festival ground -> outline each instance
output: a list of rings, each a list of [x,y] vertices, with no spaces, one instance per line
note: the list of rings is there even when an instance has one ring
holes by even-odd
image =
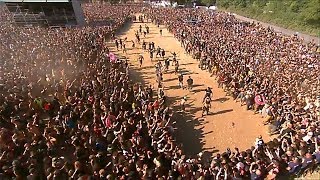
[[[163,82],[165,93],[169,100],[171,107],[175,109],[174,119],[177,123],[177,141],[182,143],[186,154],[193,155],[202,151],[210,154],[225,150],[228,148],[233,149],[237,147],[242,150],[252,147],[257,136],[261,135],[266,142],[270,140],[270,136],[267,133],[267,127],[263,125],[263,118],[259,115],[254,115],[254,111],[247,111],[243,105],[241,108],[240,103],[235,102],[232,97],[228,97],[224,91],[218,87],[215,77],[210,77],[209,73],[198,68],[198,62],[189,55],[185,54],[183,49],[180,44],[164,26],[160,26],[164,34],[160,36],[160,29],[155,25],[151,23],[147,23],[150,29],[150,33],[144,39],[142,34],[141,38],[147,42],[154,42],[156,47],[160,46],[166,50],[166,57],[172,54],[169,52],[176,52],[178,60],[180,64],[179,68],[184,75],[184,82],[190,75],[194,81],[194,87],[192,92],[179,88],[177,76],[174,72],[174,66],[170,65],[169,71],[163,74]],[[163,60],[160,58],[155,58],[151,62],[148,52],[141,49],[141,45],[136,43],[136,47],[132,48],[131,40],[135,40],[135,31],[139,30],[140,24],[144,28],[146,23],[135,23],[127,25],[115,38],[127,39],[126,45],[127,51],[125,54],[122,50],[117,51],[113,43],[110,42],[111,50],[120,56],[128,57],[134,79],[146,85],[152,85],[156,92],[157,85],[156,81],[155,64],[158,60]],[[210,86],[213,90],[213,97],[211,114],[202,118],[202,100],[204,96],[204,89]],[[178,112],[180,100],[187,95],[186,112]],[[139,68],[138,57],[142,53],[144,57],[143,66]]]

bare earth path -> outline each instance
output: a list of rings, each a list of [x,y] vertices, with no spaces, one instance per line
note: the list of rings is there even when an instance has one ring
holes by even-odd
[[[266,132],[267,128],[261,124],[263,120],[259,115],[253,115],[253,111],[246,111],[244,105],[242,108],[239,103],[234,102],[232,98],[226,96],[222,89],[218,88],[214,77],[210,77],[208,72],[199,69],[197,61],[190,56],[185,54],[183,49],[178,41],[163,26],[163,36],[160,36],[158,27],[152,23],[147,23],[150,29],[150,33],[144,39],[141,34],[142,40],[148,42],[155,41],[155,47],[159,46],[166,50],[166,56],[169,56],[170,52],[176,52],[180,64],[180,68],[184,74],[189,74],[184,76],[185,82],[189,75],[193,78],[195,87],[192,92],[178,88],[178,83],[177,76],[173,72],[174,67],[170,65],[169,72],[163,75],[165,93],[169,98],[170,104],[175,110],[174,118],[177,122],[177,141],[182,143],[186,154],[193,155],[202,151],[213,153],[220,151],[224,151],[228,147],[232,149],[238,147],[241,151],[249,148],[254,144],[255,138],[261,134],[265,141],[269,141],[270,139]],[[149,84],[153,86],[155,91],[157,86],[156,81],[156,77],[154,65],[159,58],[150,62],[149,53],[143,51],[140,45],[136,43],[136,48],[131,48],[131,40],[135,40],[135,33],[139,28],[140,24],[144,27],[144,23],[133,23],[115,37],[123,39],[127,37],[127,53],[123,53],[122,50],[117,51],[113,46],[112,51],[121,56],[125,56],[129,59],[129,63],[133,72],[132,76],[135,76],[136,80],[143,81],[144,84]],[[206,117],[201,118],[202,99],[204,95],[204,89],[208,87],[212,87],[213,91],[212,114]],[[188,96],[186,112],[182,113],[176,112],[179,108],[179,102],[183,96]],[[145,59],[140,69],[137,59],[141,52]]]

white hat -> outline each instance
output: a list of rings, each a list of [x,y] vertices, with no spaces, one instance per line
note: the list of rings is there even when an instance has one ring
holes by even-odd
[[[237,169],[243,169],[244,168],[244,164],[242,162],[238,162],[236,166]]]

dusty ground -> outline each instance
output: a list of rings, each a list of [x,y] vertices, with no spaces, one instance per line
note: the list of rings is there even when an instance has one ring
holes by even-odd
[[[242,108],[239,103],[234,102],[232,98],[225,96],[225,92],[221,89],[217,87],[215,77],[210,77],[208,72],[199,69],[197,61],[190,56],[185,54],[178,41],[163,26],[163,35],[160,36],[158,27],[150,23],[146,23],[150,28],[150,33],[144,39],[141,34],[142,40],[148,42],[155,41],[155,47],[159,46],[167,51],[166,56],[172,55],[170,52],[176,52],[180,64],[180,68],[183,73],[187,74],[184,79],[186,80],[189,75],[194,79],[195,86],[192,92],[178,88],[178,83],[177,76],[173,72],[174,67],[170,65],[169,72],[164,74],[164,84],[165,94],[168,96],[173,108],[176,110],[174,117],[177,122],[177,141],[182,143],[186,154],[193,155],[201,151],[205,151],[209,153],[215,153],[219,151],[223,151],[228,147],[232,149],[237,147],[241,150],[245,150],[253,145],[256,137],[261,134],[265,141],[271,140],[267,133],[267,128],[262,123],[263,119],[258,115],[254,115],[252,111],[246,111],[244,105]],[[144,23],[132,23],[116,36],[121,39],[128,38],[126,45],[128,49],[126,54],[119,50],[118,52],[113,46],[112,50],[120,56],[126,56],[129,60],[133,76],[144,84],[149,84],[156,88],[156,77],[154,65],[160,58],[151,61],[147,52],[143,52],[140,45],[136,43],[136,48],[131,48],[131,40],[135,40],[135,33],[139,28],[140,24],[144,27]],[[212,114],[204,118],[201,118],[202,99],[204,95],[204,89],[211,86],[213,90]],[[182,113],[177,112],[180,100],[184,96],[188,97],[186,112]],[[139,68],[137,58],[141,52],[145,59],[141,68]]]

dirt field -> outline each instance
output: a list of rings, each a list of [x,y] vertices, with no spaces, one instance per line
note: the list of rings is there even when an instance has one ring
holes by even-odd
[[[190,56],[185,54],[183,49],[178,41],[163,26],[163,35],[160,36],[159,29],[155,24],[147,23],[150,29],[150,33],[144,39],[142,34],[141,38],[147,42],[155,42],[155,47],[159,46],[166,50],[166,57],[172,54],[169,52],[176,52],[180,64],[180,68],[185,75],[185,82],[189,75],[193,78],[195,87],[191,93],[185,89],[179,89],[178,84],[177,75],[173,74],[174,67],[170,65],[169,72],[163,75],[165,94],[167,95],[172,106],[175,110],[174,118],[177,123],[177,141],[182,143],[186,154],[191,155],[204,151],[211,154],[219,151],[223,151],[227,148],[233,149],[237,147],[241,150],[245,150],[253,145],[256,137],[261,134],[265,141],[271,140],[267,133],[267,128],[262,123],[263,119],[258,115],[254,115],[253,111],[246,111],[244,106],[242,107],[231,98],[225,96],[225,92],[221,89],[217,87],[215,77],[210,77],[208,72],[199,69],[197,61]],[[151,61],[149,57],[149,53],[142,50],[140,45],[136,43],[136,48],[131,48],[132,45],[131,40],[135,40],[135,33],[139,28],[140,24],[144,27],[145,23],[134,23],[124,29],[117,37],[123,39],[127,37],[127,53],[123,53],[122,50],[117,51],[114,47],[111,50],[120,56],[125,56],[128,58],[134,78],[146,85],[149,84],[153,86],[155,91],[157,86],[156,81],[156,77],[154,65],[160,58]],[[212,113],[208,116],[201,118],[202,99],[204,96],[204,89],[212,86],[213,92]],[[179,108],[179,103],[183,96],[187,96],[187,107],[185,113],[177,112]],[[138,57],[141,52],[145,59],[141,68],[139,68]]]

